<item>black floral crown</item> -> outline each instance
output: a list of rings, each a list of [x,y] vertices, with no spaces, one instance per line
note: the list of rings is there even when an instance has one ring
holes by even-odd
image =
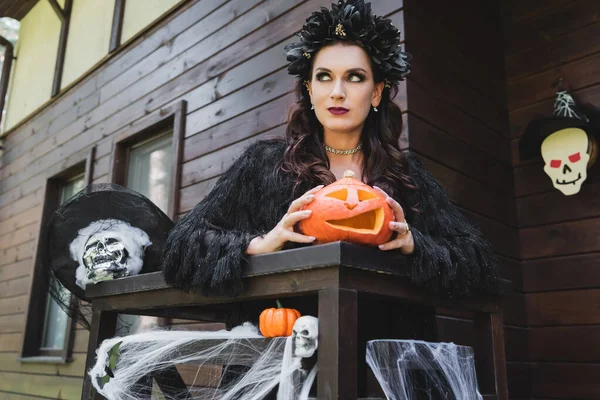
[[[411,54],[400,49],[400,33],[390,20],[382,17],[373,15],[371,11],[371,4],[360,0],[339,0],[337,4],[332,4],[330,11],[322,6],[321,11],[313,12],[307,19],[302,29],[298,34],[300,41],[286,46],[287,61],[289,61],[288,72],[302,80],[306,80],[310,74],[310,59],[318,50],[329,43],[340,41],[353,42],[363,47],[370,56],[374,66],[380,73],[388,87],[402,80],[410,71]]]

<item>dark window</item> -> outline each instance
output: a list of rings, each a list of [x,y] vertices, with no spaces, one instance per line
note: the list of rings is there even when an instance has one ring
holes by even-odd
[[[182,153],[182,144],[185,129],[186,101],[181,101],[173,105],[158,110],[137,121],[119,134],[115,141],[115,148],[112,161],[113,165],[111,181],[134,190],[146,196],[165,212],[170,218],[174,219],[178,208],[180,179],[179,166]]]
[[[25,332],[22,351],[22,360],[28,362],[47,361],[59,363],[69,361],[72,349],[73,339],[73,325],[72,321],[48,294],[47,283],[42,274],[43,264],[40,259],[40,250],[38,247],[35,264]],[[42,236],[49,217],[59,206],[81,190],[90,182],[91,170],[95,149],[91,149],[88,153],[82,153],[74,165],[59,174],[48,179],[46,183],[43,209],[39,232]],[[67,302],[76,301],[69,291],[61,287],[61,291],[64,295]],[[41,238],[37,243],[41,243]]]
[[[132,146],[129,151],[128,167],[126,175],[126,187],[136,191],[147,197],[166,213],[168,213],[171,196],[170,194],[172,183],[173,158],[172,149],[172,127],[170,127],[159,133],[155,137],[141,143]]]
[[[68,347],[67,338],[68,340],[68,330],[70,327],[69,317],[50,296],[47,296],[43,324],[40,348],[40,352],[62,351]],[[84,175],[81,174],[64,183],[60,189],[60,202],[61,204],[80,191],[84,188]],[[54,283],[61,286],[60,291],[67,302],[72,301],[70,292],[57,282]]]
[[[184,136],[186,103],[182,101],[172,106],[161,109],[143,118],[117,137],[113,159],[113,170],[112,181],[144,195],[165,212],[170,218],[174,218],[178,206],[179,174],[179,167],[181,152],[181,144]],[[164,319],[158,319],[154,317],[118,314],[116,335],[126,335],[159,325],[167,323]]]

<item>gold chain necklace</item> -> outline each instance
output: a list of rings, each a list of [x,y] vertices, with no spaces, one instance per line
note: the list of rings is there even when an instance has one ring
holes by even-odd
[[[327,152],[332,153],[338,155],[349,155],[357,153],[362,148],[362,144],[359,144],[356,148],[348,150],[340,150],[332,148],[325,144],[324,143],[324,147]]]

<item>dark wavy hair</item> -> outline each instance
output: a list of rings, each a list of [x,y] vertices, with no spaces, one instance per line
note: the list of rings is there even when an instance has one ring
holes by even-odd
[[[407,192],[415,191],[416,187],[408,172],[407,160],[399,147],[399,140],[402,130],[402,116],[400,108],[393,101],[399,88],[395,85],[384,86],[381,102],[378,107],[378,112],[370,111],[365,122],[361,136],[362,150],[364,155],[363,178],[368,185],[380,187],[395,199],[403,199]],[[303,81],[298,79],[295,90],[297,97],[296,107],[291,111],[286,131],[288,146],[285,151],[282,169],[296,177],[294,192],[295,199],[305,191],[319,184],[332,184],[336,179],[330,168],[329,160],[323,145],[323,128],[311,107],[310,97]],[[375,83],[383,82],[376,69],[372,67]],[[348,46],[347,42],[340,43]],[[419,212],[415,208],[412,212]],[[336,42],[327,45],[334,45]]]

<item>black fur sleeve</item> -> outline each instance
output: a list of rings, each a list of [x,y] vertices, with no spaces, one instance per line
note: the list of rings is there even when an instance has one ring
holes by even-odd
[[[242,269],[248,260],[245,251],[253,238],[266,233],[273,228],[284,214],[289,203],[288,194],[290,190],[278,172],[285,146],[283,140],[257,141],[249,147],[227,172],[223,174],[209,194],[190,212],[180,219],[169,235],[162,259],[162,269],[167,283],[175,287],[208,295],[237,294],[242,290]]]
[[[411,276],[419,283],[428,286],[435,291],[441,292],[449,296],[463,298],[476,293],[497,293],[497,282],[498,264],[489,242],[484,239],[478,229],[473,226],[449,200],[446,194],[437,181],[426,171],[415,157],[411,155],[408,158],[410,163],[411,175],[419,189],[415,197],[417,207],[421,212],[417,214],[412,213],[407,219],[411,227],[415,244],[414,253],[409,257],[412,270]]]

